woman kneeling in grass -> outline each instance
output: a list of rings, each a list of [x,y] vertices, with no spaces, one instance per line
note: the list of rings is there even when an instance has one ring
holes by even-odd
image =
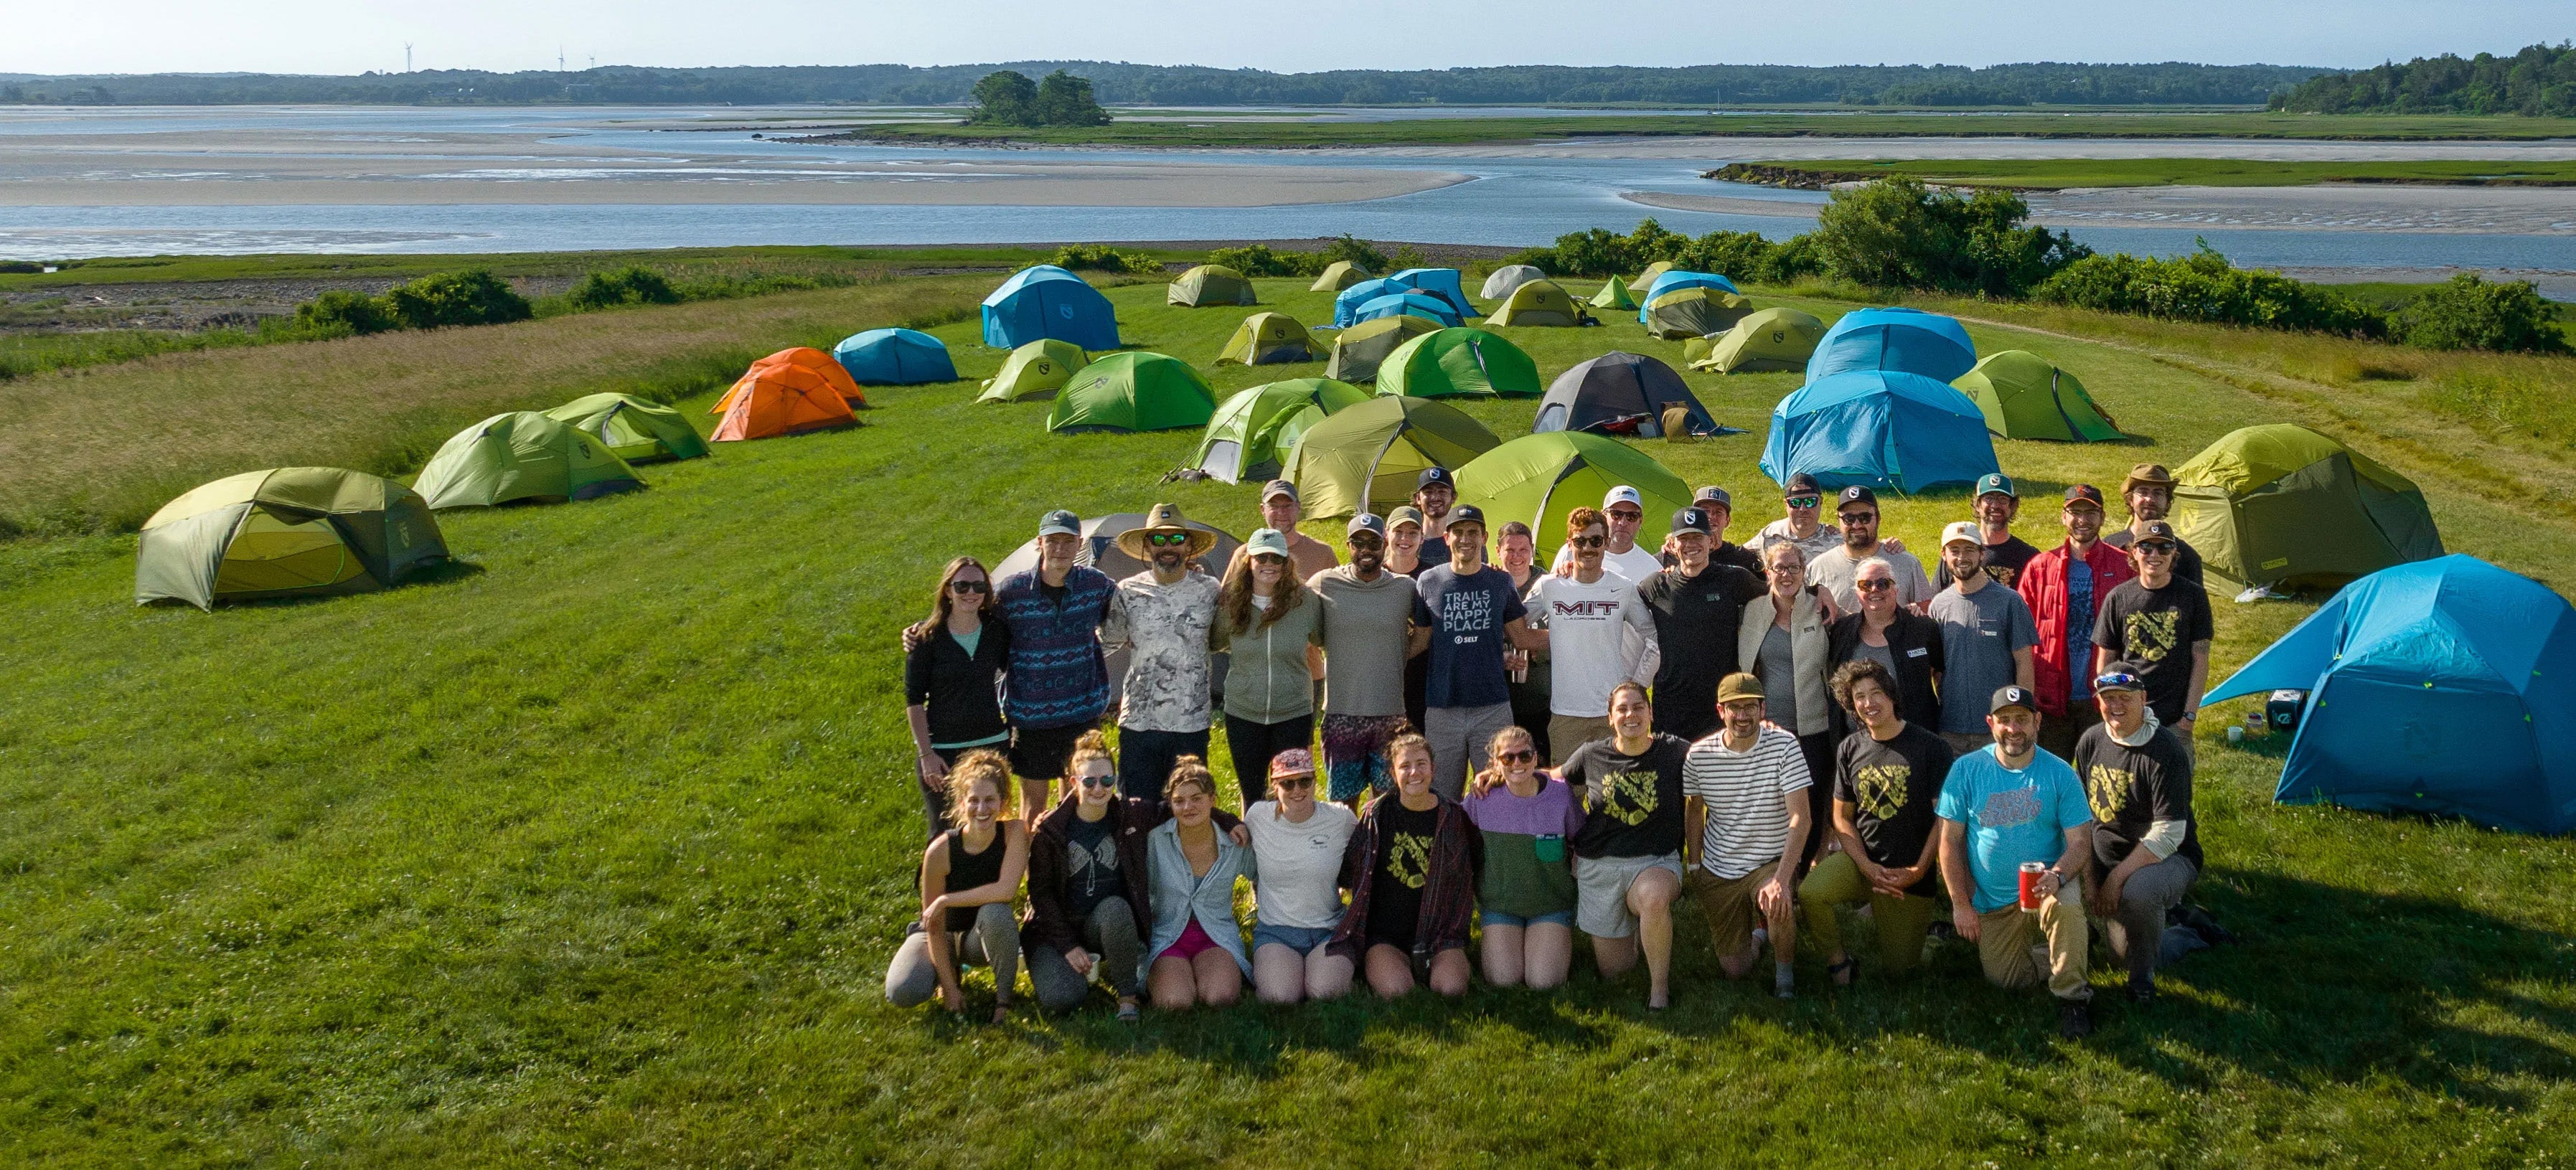
[[[962,755],[948,775],[953,827],[932,841],[922,857],[919,886],[922,910],[888,967],[884,993],[898,1006],[916,1006],[937,993],[948,1012],[962,1014],[966,1003],[958,975],[963,962],[991,967],[996,987],[995,1023],[1006,1019],[1016,980],[1020,943],[1011,903],[1020,887],[1028,856],[1027,830],[1012,807],[1008,761],[998,753],[978,749]]]
[[[1583,826],[1585,817],[1568,784],[1540,770],[1535,742],[1528,731],[1518,726],[1502,729],[1488,743],[1489,766],[1478,774],[1463,810],[1481,834],[1486,857],[1479,892],[1484,977],[1492,985],[1551,989],[1565,982],[1571,964],[1577,895],[1567,845]]]
[[[1270,758],[1269,798],[1245,809],[1257,867],[1253,964],[1256,992],[1264,1003],[1281,1004],[1337,997],[1349,991],[1354,969],[1351,960],[1331,953],[1327,945],[1344,910],[1337,877],[1357,818],[1347,807],[1316,800],[1316,766],[1308,748],[1289,748]]]
[[[1330,944],[1331,952],[1360,964],[1372,989],[1383,998],[1400,997],[1425,980],[1442,996],[1461,996],[1469,986],[1470,967],[1465,953],[1478,878],[1483,866],[1481,837],[1460,806],[1432,791],[1433,762],[1427,740],[1410,732],[1391,741],[1386,752],[1396,787],[1368,805],[1345,853],[1341,883],[1352,891],[1350,904]]]
[[[1236,877],[1254,875],[1253,854],[1223,834],[1213,818],[1215,781],[1198,756],[1181,756],[1163,790],[1173,818],[1152,830],[1148,842],[1154,924],[1149,971],[1150,995],[1157,1010],[1184,1010],[1198,1004],[1221,1007],[1236,1003],[1249,970],[1240,924],[1234,916],[1233,893]]]

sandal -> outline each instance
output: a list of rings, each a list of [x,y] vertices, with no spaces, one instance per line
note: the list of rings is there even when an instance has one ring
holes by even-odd
[[[1122,1022],[1132,1024],[1137,1022],[1141,1019],[1139,1005],[1131,1000],[1120,1004],[1117,1013],[1117,1019]]]
[[[1856,956],[1848,956],[1839,963],[1828,964],[1827,971],[1837,986],[1849,986],[1856,981],[1858,964]]]

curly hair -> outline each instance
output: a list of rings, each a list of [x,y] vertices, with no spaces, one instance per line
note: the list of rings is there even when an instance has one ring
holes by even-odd
[[[949,817],[952,826],[963,830],[969,823],[966,798],[976,783],[990,783],[1004,804],[996,820],[1016,819],[1017,786],[1011,783],[1009,762],[1003,754],[987,749],[965,751],[951,768],[948,778],[950,796]]]
[[[1194,755],[1182,755],[1177,758],[1163,788],[1163,794],[1166,801],[1174,800],[1184,786],[1197,788],[1213,799],[1217,790],[1212,774],[1201,757]]]
[[[1864,679],[1874,681],[1884,693],[1892,699],[1898,694],[1897,684],[1893,675],[1884,664],[1873,659],[1857,658],[1842,664],[1831,676],[1828,684],[1833,701],[1846,711],[1853,711],[1852,690],[1855,684]]]

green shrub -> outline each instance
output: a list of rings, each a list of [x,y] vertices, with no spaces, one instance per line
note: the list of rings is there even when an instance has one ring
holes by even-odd
[[[2565,352],[2568,346],[2553,323],[2554,308],[2528,281],[2490,282],[2473,273],[2463,273],[2422,293],[2398,311],[2391,322],[2391,333],[2410,346],[2439,350],[2486,350],[2516,352]]]
[[[2032,292],[2036,299],[2083,308],[2191,321],[2288,330],[2305,330],[2375,338],[2387,335],[2387,321],[2381,314],[2337,293],[2267,271],[2237,269],[2203,240],[2196,255],[2170,260],[2137,257],[2124,253],[2083,258],[2056,273]]]
[[[1820,216],[1813,245],[1826,271],[1867,286],[2019,297],[2092,251],[2066,234],[2027,224],[2028,206],[2016,193],[1988,188],[1969,195],[1933,191],[1911,176],[1895,176],[1834,192]]]
[[[1141,254],[1122,252],[1103,244],[1068,244],[1060,247],[1046,263],[1071,270],[1087,270],[1121,274],[1157,272],[1164,268],[1160,262]]]
[[[677,303],[683,298],[666,278],[653,269],[633,265],[607,272],[591,272],[567,294],[567,301],[577,312],[632,305]]]
[[[1323,267],[1337,261],[1347,261],[1362,271],[1371,274],[1382,274],[1394,271],[1389,266],[1390,257],[1366,241],[1358,240],[1347,232],[1337,239],[1328,242],[1319,255]]]
[[[533,313],[530,303],[487,269],[473,269],[460,272],[432,274],[389,290],[383,297],[396,320],[406,328],[432,328],[448,326],[494,324],[530,319]]]
[[[1430,259],[1412,244],[1401,244],[1389,261],[1389,272],[1400,271],[1416,268],[1426,268],[1432,266]]]
[[[1330,262],[1318,253],[1276,251],[1263,244],[1255,243],[1243,247],[1214,249],[1207,255],[1206,263],[1232,268],[1247,276],[1260,277],[1310,277],[1319,275]]]
[[[402,324],[386,301],[349,290],[331,290],[322,293],[313,300],[298,306],[294,321],[297,332],[318,336],[364,335],[397,328]]]

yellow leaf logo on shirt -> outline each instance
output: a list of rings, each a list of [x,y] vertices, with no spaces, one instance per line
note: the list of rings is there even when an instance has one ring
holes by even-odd
[[[2111,821],[2125,805],[2134,783],[2134,773],[2097,764],[2091,767],[2086,777],[2086,792],[2088,803],[2097,821]]]
[[[1911,769],[1907,764],[1888,764],[1864,767],[1857,770],[1854,775],[1857,803],[1861,810],[1875,818],[1884,820],[1897,816],[1906,802]]]
[[[1602,804],[1605,811],[1625,824],[1635,826],[1644,823],[1658,808],[1657,773],[1650,771],[1623,771],[1610,774],[1604,779]]]
[[[2180,611],[2168,611],[2132,613],[2125,619],[2124,630],[2128,657],[2144,663],[2161,662],[2176,646]]]
[[[1426,834],[1396,833],[1390,838],[1386,866],[1388,874],[1408,888],[1419,889],[1426,884],[1432,838]]]

